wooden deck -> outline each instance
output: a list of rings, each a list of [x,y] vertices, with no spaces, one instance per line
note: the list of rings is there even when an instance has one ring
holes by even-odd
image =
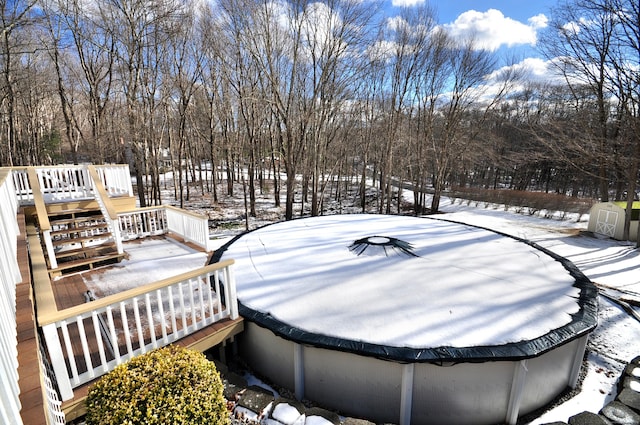
[[[24,214],[18,214],[17,218],[20,230],[20,235],[17,242],[17,252],[22,280],[17,286],[16,301],[16,311],[18,342],[19,384],[20,388],[21,416],[24,424],[35,425],[46,425],[47,423],[41,376],[37,335],[37,329],[34,310],[29,262]]]
[[[27,247],[24,217],[21,226],[21,235],[26,239],[19,242],[19,258],[23,281],[18,287],[18,314],[19,352],[21,399],[23,408],[22,415],[24,424],[38,425],[47,423],[45,410],[46,406],[44,399],[36,333],[36,325],[31,280],[32,282]],[[190,348],[204,351],[230,340],[245,328],[242,317],[235,320],[227,319],[204,328],[174,343]],[[66,275],[56,279],[51,286],[58,311],[85,303],[85,294],[88,289],[82,276],[93,273],[100,273],[100,270],[89,270],[82,273]],[[63,403],[62,408],[68,421],[81,417],[86,412],[84,404],[90,382],[74,390],[74,398]],[[192,248],[196,246],[177,239]],[[87,334],[88,338],[95,337]]]

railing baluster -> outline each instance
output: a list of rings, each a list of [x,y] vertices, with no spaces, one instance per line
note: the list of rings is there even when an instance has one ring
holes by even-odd
[[[139,309],[138,298],[134,296],[132,303],[134,314],[134,318],[137,332],[137,336],[139,345],[139,350],[140,348],[144,354],[146,351],[144,336],[141,323]]]
[[[229,305],[228,303],[229,311],[229,315],[230,319],[235,320],[239,317],[238,305],[237,300],[237,292],[235,280],[234,272],[232,268],[229,267],[224,269],[227,277],[227,281],[226,286],[228,290],[229,294]]]
[[[155,330],[155,326],[153,314],[151,306],[151,298],[149,293],[145,293],[145,301],[147,317],[147,321],[150,332],[150,340],[154,349],[158,347]]]
[[[210,321],[213,322],[217,321],[217,319],[215,313],[215,307],[213,298],[212,294],[211,281],[212,274],[211,273],[207,273],[205,280],[205,286],[207,293],[207,297],[209,308],[209,313]]]
[[[189,303],[191,316],[191,320],[192,326],[194,330],[199,328],[197,317],[197,307],[195,304],[194,294],[193,279],[190,279],[187,284],[189,286],[187,287],[189,295]]]
[[[105,350],[102,337],[102,331],[100,323],[100,319],[98,315],[97,311],[93,310],[91,314],[94,331],[96,337],[99,355],[100,357],[100,363],[102,367],[102,372],[104,373],[108,372],[106,356]]]
[[[197,277],[198,287],[199,303],[201,319],[200,320],[204,326],[207,322],[206,310],[204,302],[204,295],[203,293],[204,289],[203,284],[202,277]]]
[[[111,341],[114,351],[116,362],[118,364],[122,363],[122,357],[120,353],[119,344],[113,317],[113,308],[107,305],[106,310],[108,321],[109,333],[111,337]]]
[[[126,305],[124,301],[119,303],[120,307],[120,312],[122,323],[122,328],[124,332],[124,336],[127,350],[127,359],[131,359],[133,356],[133,351],[129,326],[127,318]]]
[[[218,309],[218,317],[222,317],[223,313],[223,308],[224,308],[221,296],[220,285],[219,272],[217,269],[214,273],[215,290]]]
[[[169,304],[170,310],[170,316],[172,328],[172,333],[177,334],[178,331],[176,318],[174,301],[173,290],[174,289],[176,285],[172,285],[166,289],[168,289]]]
[[[184,292],[183,287],[183,283],[179,283],[178,286],[179,297],[180,309],[182,325],[181,334],[186,334],[188,326],[187,321],[187,315],[185,312]]]
[[[95,377],[94,369],[88,344],[84,326],[84,322],[81,316],[78,316],[76,320],[76,324],[78,328],[79,336],[81,344],[87,372],[88,372],[90,377]]]
[[[156,292],[157,296],[158,310],[159,310],[161,330],[162,336],[162,340],[164,344],[168,344],[167,333],[166,329],[167,325],[166,324],[166,320],[164,310],[164,304],[162,296],[162,289],[158,289]]]
[[[75,385],[79,382],[78,377],[78,372],[74,353],[69,334],[68,327],[66,320],[62,320],[59,325],[62,332],[67,358],[71,371],[71,375],[72,381]]]

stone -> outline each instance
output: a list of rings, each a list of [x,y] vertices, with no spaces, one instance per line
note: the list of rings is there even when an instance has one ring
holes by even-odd
[[[306,419],[305,410],[305,406],[299,401],[282,398],[277,398],[272,404],[267,414],[265,419],[262,420],[262,425],[304,425]]]
[[[359,419],[350,417],[346,417],[341,423],[341,425],[375,425],[374,423],[364,419]]]
[[[273,392],[264,388],[253,385],[248,387],[245,391],[241,393],[240,398],[234,409],[233,413],[237,416],[253,420],[259,420],[264,416],[271,404],[275,399]]]
[[[234,401],[238,398],[238,394],[242,391],[246,389],[248,385],[247,381],[241,376],[232,372],[228,372],[221,376],[224,387],[223,394],[226,400]]]
[[[609,420],[614,425],[640,425],[640,415],[624,404],[623,404],[618,401],[612,401],[601,410],[601,414]]]
[[[640,388],[640,365],[631,363],[626,366],[621,375],[618,381],[618,392],[620,392],[625,388],[629,388],[633,386],[636,388]]]
[[[305,425],[340,425],[340,417],[336,413],[320,408],[315,407],[306,410],[306,416]]]
[[[569,418],[568,423],[570,425],[612,425],[606,418],[597,414],[590,412],[583,412]]]
[[[627,387],[623,388],[616,398],[620,402],[626,405],[635,411],[640,413],[640,392],[636,391],[631,388]]]

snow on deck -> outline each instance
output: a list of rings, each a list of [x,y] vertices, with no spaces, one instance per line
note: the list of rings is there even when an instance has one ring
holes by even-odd
[[[282,322],[313,333],[350,340],[397,347],[428,348],[447,346],[466,347],[503,344],[536,338],[571,322],[571,314],[578,312],[579,289],[573,286],[575,280],[560,262],[523,242],[486,230],[455,223],[412,217],[369,215],[343,215],[318,217],[273,224],[243,235],[228,246],[222,258],[234,258],[239,300],[247,307],[271,315]]]
[[[203,267],[207,259],[207,254],[191,248],[170,238],[159,237],[155,238],[148,238],[125,242],[125,250],[127,257],[119,263],[104,268],[98,269],[88,274],[83,274],[83,279],[90,290],[100,297],[104,297],[140,286],[158,281]]]

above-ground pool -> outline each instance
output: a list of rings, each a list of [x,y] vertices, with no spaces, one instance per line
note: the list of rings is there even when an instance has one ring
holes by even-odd
[[[212,261],[234,258],[240,313],[248,322],[240,341],[241,354],[255,370],[277,384],[294,390],[297,398],[308,398],[344,414],[381,422],[407,424],[475,424],[516,423],[518,417],[544,406],[577,381],[588,334],[596,325],[597,291],[585,276],[567,260],[529,242],[481,228],[436,219],[379,215],[338,215],[301,219],[273,224],[239,236],[218,251]]]

